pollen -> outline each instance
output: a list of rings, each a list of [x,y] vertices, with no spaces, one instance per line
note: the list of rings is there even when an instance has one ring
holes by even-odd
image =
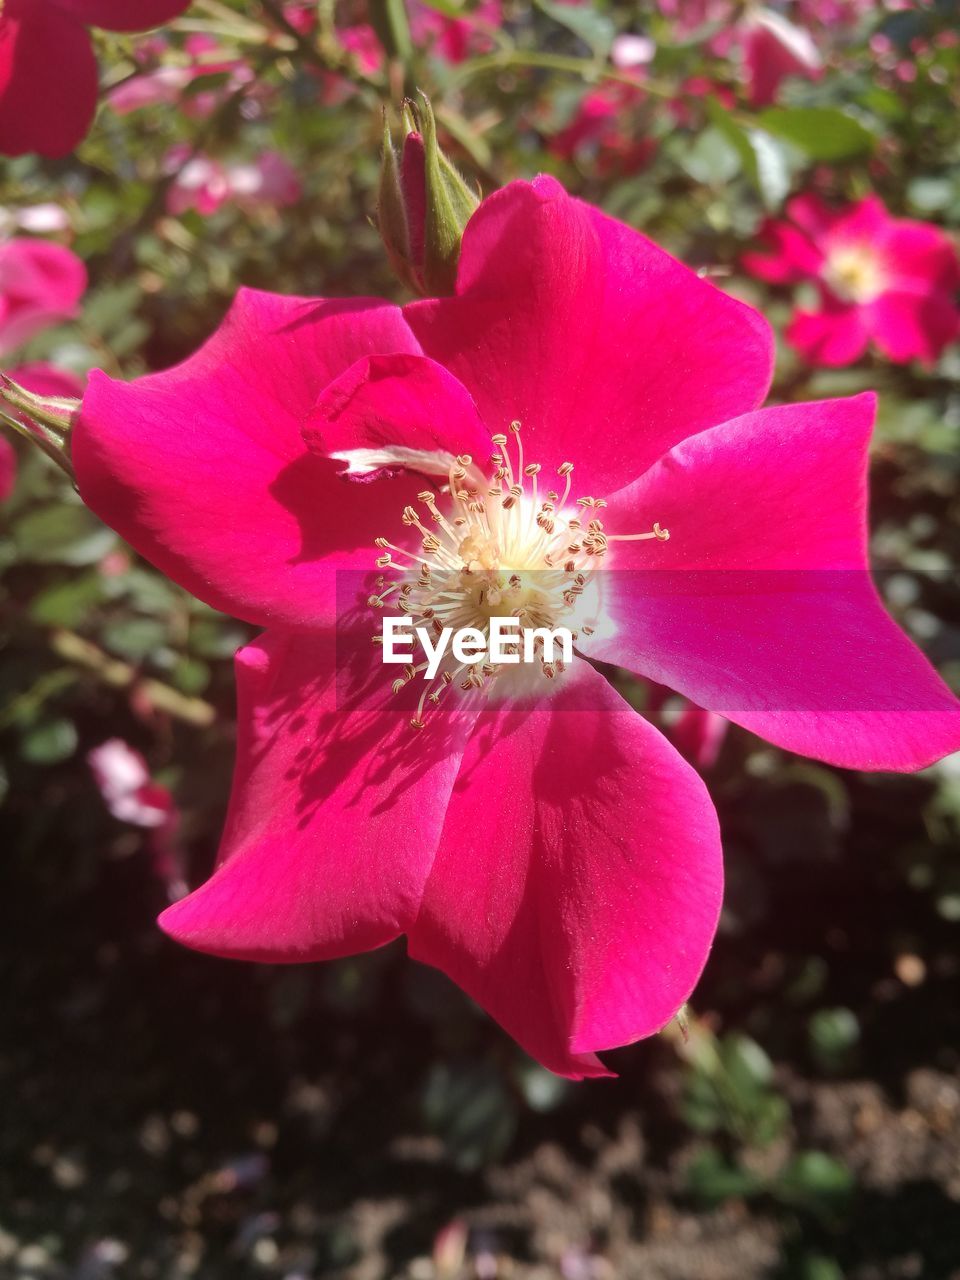
[[[881,257],[873,247],[866,243],[837,244],[828,254],[823,271],[823,279],[841,300],[864,304],[871,302],[887,289],[886,271]]]
[[[408,617],[413,627],[426,626],[438,637],[444,629],[474,628],[489,638],[491,618],[517,618],[520,632],[568,627],[574,637],[594,635],[602,608],[603,569],[620,541],[666,542],[671,534],[657,522],[641,533],[610,531],[603,519],[608,501],[593,495],[573,496],[575,464],[564,460],[555,469],[555,487],[539,488],[544,469],[540,462],[525,460],[521,421],[512,420],[507,431],[491,435],[493,450],[485,469],[469,453],[451,458],[446,484],[417,494],[424,515],[411,505],[400,512],[400,522],[420,543],[406,548],[381,535],[374,540],[376,569],[385,571],[367,602],[372,609],[395,609]],[[485,696],[507,682],[527,693],[538,678],[555,684],[564,675],[564,663],[547,653],[538,634],[532,638],[536,661],[523,667],[493,665],[481,659],[460,663],[449,653],[434,678],[422,680],[423,690],[409,724],[419,733],[451,689],[459,696]],[[427,669],[423,663],[409,666],[391,684],[397,694]]]

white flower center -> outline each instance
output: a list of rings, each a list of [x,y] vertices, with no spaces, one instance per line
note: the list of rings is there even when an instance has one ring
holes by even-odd
[[[886,274],[880,257],[869,245],[861,243],[838,246],[829,253],[823,274],[826,284],[843,300],[863,304],[871,301],[886,289]]]
[[[521,631],[567,627],[575,639],[593,632],[600,606],[600,581],[596,571],[616,541],[669,540],[669,531],[655,523],[649,533],[608,534],[599,515],[608,502],[590,495],[571,499],[573,464],[565,461],[556,470],[559,488],[542,488],[542,464],[525,461],[519,421],[513,421],[509,433],[491,436],[494,448],[487,475],[468,454],[453,459],[441,491],[426,489],[417,495],[426,512],[405,506],[401,522],[422,535],[419,552],[408,550],[383,537],[377,538],[377,593],[368,597],[371,608],[393,610],[408,616],[413,626],[429,627],[435,634],[472,627],[489,637],[491,618],[517,618]],[[436,706],[449,686],[490,692],[507,682],[514,693],[529,692],[531,676],[554,679],[564,671],[563,661],[550,659],[537,639],[538,661],[530,668],[498,667],[482,661],[460,664],[450,655],[432,680],[427,681],[410,726],[422,730],[427,707]],[[395,693],[427,669],[427,662],[411,663],[393,683]]]

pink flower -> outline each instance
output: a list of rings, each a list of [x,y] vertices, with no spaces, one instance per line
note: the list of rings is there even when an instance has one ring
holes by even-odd
[[[252,164],[225,164],[202,155],[191,156],[188,147],[178,146],[169,151],[166,161],[167,171],[177,175],[167,194],[167,209],[177,216],[192,208],[205,217],[213,214],[228,202],[235,202],[249,209],[284,207],[297,202],[303,191],[296,173],[283,156],[275,152],[262,152]]]
[[[709,769],[715,764],[729,727],[728,721],[718,714],[688,703],[672,727],[671,740],[680,752],[700,769]]]
[[[176,106],[187,116],[202,118],[210,114],[224,99],[255,79],[254,69],[242,60],[225,58],[217,42],[209,36],[195,35],[187,39],[184,46],[188,61],[185,65],[171,61],[172,51],[165,42],[150,41],[142,52],[165,59],[162,64],[126,80],[110,91],[108,101],[117,114],[124,115],[143,108],[160,104]],[[184,91],[200,76],[226,75],[226,83],[215,89],[186,95]]]
[[[616,36],[612,42],[610,56],[612,64],[619,70],[628,71],[644,67],[652,61],[656,52],[656,45],[649,37],[625,33]]]
[[[58,204],[50,202],[40,204],[10,208],[0,207],[0,236],[4,236],[15,230],[21,230],[36,234],[46,234],[67,231],[71,225],[68,213]]]
[[[411,956],[446,971],[548,1069],[576,1078],[607,1073],[596,1054],[662,1028],[690,993],[706,960],[720,908],[722,871],[717,819],[702,780],[659,733],[616,694],[592,660],[616,661],[793,750],[854,768],[917,769],[960,745],[960,707],[926,661],[886,615],[866,571],[866,470],[873,397],[758,409],[768,389],[773,352],[768,324],[633,231],[541,179],[513,183],[485,200],[465,228],[456,296],[396,306],[376,299],[313,300],[242,291],[222,327],[198,354],[175,369],[125,384],[95,372],[71,438],[83,499],[152,562],[207,602],[268,629],[237,655],[240,734],[235,782],[218,868],[208,882],[161,917],[171,936],[212,954],[270,962],[320,960],[378,947],[406,933]],[[570,667],[445,670],[433,683],[380,662],[378,605],[399,599],[417,616],[478,618],[497,606],[551,626],[570,611],[596,609],[596,628],[583,625]]]
[[[651,160],[656,144],[652,138],[643,136],[635,112],[646,96],[642,88],[617,82],[606,82],[584,94],[570,123],[548,140],[549,150],[570,161],[593,158],[599,172],[629,174],[639,172]]]
[[[143,30],[170,20],[187,9],[190,0],[6,0],[0,9],[0,154],[19,155],[34,151],[54,159],[70,153],[87,133],[95,114],[98,90],[97,67],[87,25],[123,32]]]
[[[674,34],[682,40],[696,35],[700,28],[713,29],[706,44],[710,52],[719,57],[728,57],[739,49],[749,102],[754,106],[764,106],[774,101],[782,79],[792,75],[814,80],[822,74],[822,58],[808,30],[788,20],[774,9],[763,6],[748,6],[744,16],[738,16],[737,7],[728,0],[657,0],[660,11],[673,21]]]
[[[121,739],[113,738],[88,752],[87,760],[108,810],[118,821],[149,830],[151,834],[149,844],[155,868],[166,888],[171,901],[176,901],[187,892],[182,870],[182,857],[175,838],[179,818],[173,798],[168,789],[152,781],[145,759]]]
[[[761,232],[771,251],[744,255],[744,267],[758,278],[777,284],[792,284],[807,280],[816,281],[821,301],[818,311],[796,311],[786,338],[813,365],[847,365],[861,358],[871,342],[890,359],[901,363],[916,359],[931,363],[960,331],[960,314],[954,298],[960,283],[960,262],[949,236],[939,228],[921,221],[893,218],[875,195],[836,211],[813,194],[798,196],[787,204],[788,221],[769,221]]]
[[[73,252],[58,244],[27,238],[14,238],[0,243],[0,357],[23,344],[44,329],[76,315],[78,303],[86,287],[87,277],[83,264]]]
[[[416,43],[429,47],[437,56],[450,63],[460,63],[473,54],[485,52],[492,48],[492,41],[483,28],[498,28],[502,21],[502,8],[500,0],[481,0],[462,18],[449,17],[431,6],[412,0],[410,7],[411,32]]]
[[[766,8],[759,8],[745,19],[741,26],[741,43],[751,105],[758,107],[774,103],[781,80],[792,75],[815,81],[822,75],[823,61],[808,31],[789,22],[779,14]]]

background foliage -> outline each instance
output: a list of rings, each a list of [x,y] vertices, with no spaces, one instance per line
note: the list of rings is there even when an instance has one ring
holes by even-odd
[[[266,970],[178,951],[152,923],[181,876],[195,884],[209,869],[226,800],[233,745],[231,656],[248,630],[193,601],[121,546],[82,506],[45,458],[20,452],[16,489],[0,510],[0,863],[4,1008],[0,1057],[0,1274],[22,1277],[493,1277],[791,1277],[801,1280],[960,1276],[960,1015],[957,1011],[960,781],[956,760],[909,778],[855,776],[796,759],[732,730],[707,778],[724,828],[729,887],[721,934],[696,999],[688,1042],[673,1033],[612,1055],[619,1081],[572,1087],[535,1067],[445,979],[407,962],[398,948],[323,967]],[[70,215],[66,239],[87,264],[91,283],[78,320],[40,335],[16,357],[132,376],[183,358],[216,326],[238,283],[311,295],[400,295],[374,228],[382,101],[419,86],[432,96],[448,152],[484,190],[545,170],[761,307],[782,334],[791,296],[748,279],[737,266],[764,217],[801,189],[848,201],[876,191],[894,213],[960,226],[960,49],[954,4],[867,9],[856,21],[814,31],[829,63],[820,81],[787,80],[774,107],[748,107],[731,56],[712,53],[702,31],[685,33],[650,4],[505,0],[500,24],[481,14],[462,61],[445,54],[422,14],[455,15],[449,0],[419,6],[411,47],[392,38],[393,61],[352,40],[364,7],[200,0],[159,39],[99,38],[105,89],[162,65],[189,65],[188,42],[202,33],[230,66],[193,77],[176,98],[121,115],[106,102],[91,136],[68,161],[7,163],[1,202],[8,211],[55,199]],[[882,399],[874,462],[874,555],[891,608],[948,675],[960,678],[960,607],[951,570],[960,544],[960,353],[955,343],[931,369],[868,359],[846,370],[811,370],[781,345],[774,398],[803,399],[876,387]],[[175,804],[178,826],[168,840],[109,816],[85,756],[117,736],[139,749]],[[214,212],[171,211],[171,188],[189,158],[250,165],[267,150],[284,156],[303,188],[287,202],[228,198]],[[647,35],[657,47],[642,76],[611,64],[615,36]]]

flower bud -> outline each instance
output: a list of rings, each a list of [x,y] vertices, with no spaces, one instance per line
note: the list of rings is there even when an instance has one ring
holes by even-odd
[[[480,201],[438,146],[434,116],[428,99],[421,94],[421,103],[405,102],[402,119],[403,133],[399,157],[394,146],[389,125],[385,119],[377,223],[393,268],[401,280],[422,295],[448,295],[454,292],[463,229]]]

